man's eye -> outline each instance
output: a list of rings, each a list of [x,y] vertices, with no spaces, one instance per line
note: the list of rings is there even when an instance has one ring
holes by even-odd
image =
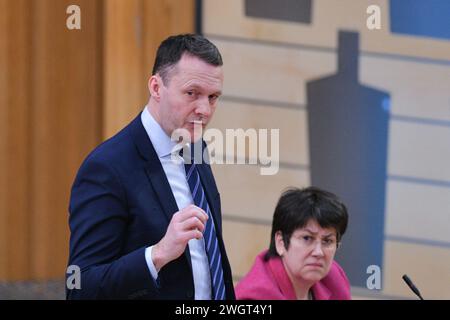
[[[189,90],[191,91],[187,91],[186,94],[190,97],[195,97],[197,94],[198,93],[194,90]]]
[[[210,101],[214,101],[218,99],[218,96],[216,95],[210,95],[209,97]]]
[[[310,236],[303,236],[303,240],[304,240],[308,242],[312,240],[312,237]]]

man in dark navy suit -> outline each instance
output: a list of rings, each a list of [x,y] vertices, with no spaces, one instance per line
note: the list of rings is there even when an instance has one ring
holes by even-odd
[[[202,142],[201,130],[195,128],[204,129],[214,113],[223,85],[222,57],[216,46],[202,36],[187,34],[170,37],[163,41],[158,49],[152,75],[148,83],[150,98],[144,109],[132,122],[116,135],[99,146],[84,160],[73,184],[69,209],[70,213],[69,222],[71,232],[69,265],[77,265],[81,271],[80,288],[66,289],[67,299],[235,299],[232,276],[221,233],[221,210],[219,193],[210,167],[207,163],[193,164],[186,163],[180,155],[180,144],[174,137],[178,129],[187,132],[190,143]]]

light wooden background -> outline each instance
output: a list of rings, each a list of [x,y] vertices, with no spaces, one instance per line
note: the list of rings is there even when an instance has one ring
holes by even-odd
[[[116,132],[138,114],[148,100],[147,80],[151,72],[155,51],[160,42],[170,34],[194,31],[194,0],[158,0],[0,0],[0,280],[38,280],[64,277],[68,254],[68,204],[71,185],[82,160],[93,147]],[[74,3],[81,8],[81,30],[67,30],[66,25],[66,8]]]

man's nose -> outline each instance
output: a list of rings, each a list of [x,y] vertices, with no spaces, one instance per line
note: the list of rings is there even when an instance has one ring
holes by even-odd
[[[208,97],[204,97],[204,98],[198,100],[197,103],[195,110],[195,113],[200,115],[205,118],[209,118],[209,117],[211,114],[211,108],[210,103]]]

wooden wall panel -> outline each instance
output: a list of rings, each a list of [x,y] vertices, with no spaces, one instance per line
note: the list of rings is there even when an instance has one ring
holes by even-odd
[[[0,0],[0,69],[5,71],[0,73],[0,279],[5,279],[7,275],[7,256],[6,252],[7,248],[7,229],[6,222],[7,196],[6,192],[7,188],[6,179],[7,161],[6,157],[7,141],[7,129],[5,121],[7,117],[7,99],[6,95],[8,67],[7,56],[7,0]]]
[[[104,47],[105,75],[104,89],[105,99],[103,120],[104,124],[103,136],[107,138],[116,133],[135,117],[143,109],[149,98],[147,86],[154,60],[156,50],[162,40],[171,34],[194,32],[194,0],[185,1],[167,0],[162,1],[152,0],[132,0],[128,1],[116,0],[109,0],[104,2],[105,22]]]
[[[222,211],[224,215],[229,215],[266,221],[271,221],[276,204],[282,192],[289,187],[306,187],[310,185],[309,171],[295,168],[279,168],[278,174],[272,175],[261,175],[260,167],[256,165],[250,165],[223,164],[219,165],[213,165],[213,169],[216,180],[221,196]]]
[[[106,138],[111,136],[121,129],[125,123],[129,122],[145,104],[144,97],[146,87],[146,83],[141,82],[142,63],[143,59],[142,42],[142,0],[136,0],[124,1],[120,0],[104,1],[105,24],[104,45],[104,59],[105,71],[104,86],[105,100],[103,120],[104,124],[103,136]]]
[[[100,142],[101,124],[102,82],[100,53],[101,51],[101,1],[77,1],[82,13],[81,30],[67,30],[65,9],[73,2],[69,1],[42,0],[33,3],[32,14],[33,35],[32,48],[32,77],[30,89],[32,100],[30,134],[30,164],[31,190],[28,198],[30,202],[31,244],[31,268],[30,277],[36,279],[59,278],[64,275],[67,261],[69,233],[67,221],[68,215],[67,211],[71,184],[82,160],[95,145]]]
[[[408,238],[431,239],[435,241],[450,243],[450,203],[450,188],[443,188],[438,186],[414,184],[390,180],[392,181],[388,181],[387,190],[385,234],[389,236],[394,235]]]
[[[450,122],[450,110],[449,105],[450,97],[450,93],[448,89],[450,82],[450,63],[445,64],[421,62],[396,59],[390,59],[383,57],[372,57],[362,54],[360,60],[360,81],[366,85],[373,86],[391,93],[391,113],[397,115],[420,118],[441,120],[448,123]],[[450,57],[450,50],[447,56]]]
[[[447,248],[439,247],[427,246],[416,244],[387,241],[385,243],[385,260],[382,272],[384,272],[383,287],[383,293],[407,297],[416,298],[401,278],[406,273],[420,290],[424,299],[447,299],[450,295],[450,252]]]
[[[228,41],[218,38],[209,38],[217,45],[223,56],[224,62],[224,95],[234,96],[283,103],[306,105],[306,88],[303,84],[307,81],[329,74],[336,73],[336,57],[331,52],[318,52],[310,50],[298,50],[289,48]]]
[[[70,188],[76,172],[87,152],[100,142],[102,97],[101,76],[101,1],[78,1],[82,16],[82,29],[70,31],[66,28],[66,7],[73,3],[69,1],[42,0],[34,2],[22,0],[18,1],[1,0],[1,35],[2,41],[1,60],[2,77],[0,88],[2,92],[0,126],[2,141],[0,148],[1,191],[0,224],[1,231],[0,260],[0,280],[18,280],[60,278],[64,276],[68,252],[68,240],[67,211]]]
[[[27,8],[28,2],[23,0],[15,1],[2,0],[0,5],[1,23],[0,29],[1,47],[0,69],[1,73],[0,88],[1,92],[0,110],[0,133],[1,137],[0,152],[0,233],[0,279],[19,279],[29,272],[29,218],[28,214],[29,204],[27,197],[29,193],[29,175],[28,158],[30,154],[29,146],[28,117],[31,100],[27,94],[29,79],[28,67],[29,63],[29,35],[28,24],[29,12]]]
[[[69,237],[68,212],[70,189],[80,164],[89,152],[106,137],[116,132],[141,110],[148,98],[147,83],[154,57],[153,52],[162,39],[173,33],[192,32],[194,28],[194,1],[171,1],[135,0],[129,1],[79,0],[75,2],[67,0],[14,1],[0,0],[0,105],[0,280],[52,279],[64,277],[68,254]],[[81,30],[68,30],[66,26],[66,8],[74,3],[81,8]]]
[[[143,0],[142,21],[143,21],[142,40],[144,50],[142,76],[142,81],[146,88],[144,98],[146,103],[148,99],[147,81],[150,76],[156,55],[157,49],[161,41],[171,35],[182,33],[187,33],[194,32],[195,16],[195,0]]]
[[[388,172],[391,174],[444,181],[450,181],[450,168],[448,164],[450,163],[450,126],[421,124],[407,122],[393,121],[390,125],[390,132]]]
[[[277,108],[266,105],[250,104],[227,101],[224,96],[221,100],[212,120],[208,127],[211,129],[218,129],[225,138],[227,129],[244,129],[242,130],[255,129],[258,133],[260,129],[266,129],[268,134],[274,129],[279,129],[279,161],[291,164],[308,165],[309,161],[308,153],[309,153],[307,129],[307,114],[304,109],[284,108]],[[225,144],[223,149],[225,150]]]
[[[239,279],[247,274],[254,262],[255,258],[261,251],[269,248],[271,228],[271,224],[264,225],[262,224],[252,224],[223,218],[223,235],[229,259],[232,266],[233,276],[234,279]]]

